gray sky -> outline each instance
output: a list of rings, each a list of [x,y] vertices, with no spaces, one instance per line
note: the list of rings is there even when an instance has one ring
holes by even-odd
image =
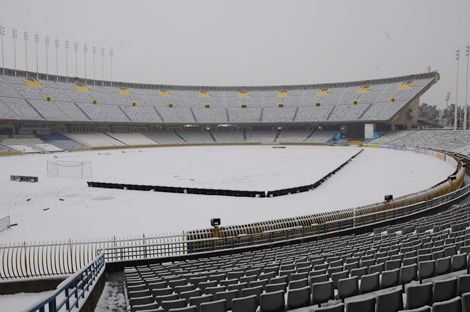
[[[470,40],[470,0],[464,0],[289,0],[235,0],[160,0],[80,0],[0,0],[0,24],[6,26],[5,55],[6,67],[13,67],[11,28],[16,27],[19,32],[17,44],[18,68],[24,68],[24,51],[23,30],[29,31],[28,68],[35,70],[33,33],[38,32],[41,36],[39,69],[45,72],[44,34],[52,37],[49,55],[50,71],[55,73],[55,52],[53,46],[55,36],[61,40],[59,72],[65,74],[65,59],[64,40],[76,40],[81,44],[88,43],[87,76],[93,76],[91,46],[114,48],[113,80],[155,83],[209,85],[252,85],[301,84],[368,79],[423,72],[429,64],[441,74],[441,80],[422,100],[432,104],[443,105],[447,90],[452,92],[451,102],[455,102],[455,88],[456,72],[455,49],[461,46],[461,84],[459,104],[463,104],[466,61],[464,47]],[[74,75],[75,69],[74,57],[72,51],[69,55],[69,74]],[[83,51],[79,57],[79,76],[84,76]],[[101,59],[97,57],[97,78],[101,78]],[[109,58],[105,62],[105,79],[109,78]]]

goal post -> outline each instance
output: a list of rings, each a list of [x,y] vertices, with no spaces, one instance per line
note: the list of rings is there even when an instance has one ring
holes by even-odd
[[[92,162],[88,161],[70,161],[59,160],[55,161],[47,161],[47,177],[64,177],[84,179],[91,178],[92,176]]]

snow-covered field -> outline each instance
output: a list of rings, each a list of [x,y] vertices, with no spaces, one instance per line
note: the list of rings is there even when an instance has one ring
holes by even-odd
[[[357,147],[289,146],[285,149],[276,149],[269,146],[209,146],[205,147],[167,147],[142,149],[82,152],[0,157],[0,217],[11,215],[11,222],[19,224],[0,234],[0,243],[27,241],[61,241],[69,239],[91,239],[172,233],[184,230],[208,227],[210,218],[221,217],[223,225],[238,224],[350,208],[381,201],[386,194],[392,194],[396,197],[429,188],[447,177],[455,170],[450,164],[428,156],[408,152],[380,149],[367,149],[333,177],[314,191],[275,198],[242,198],[88,188],[85,180],[69,178],[47,177],[46,160],[76,160],[91,161],[93,166],[93,181],[251,190],[269,190],[313,183],[359,151]],[[26,175],[39,176],[39,183],[9,182],[9,175]]]

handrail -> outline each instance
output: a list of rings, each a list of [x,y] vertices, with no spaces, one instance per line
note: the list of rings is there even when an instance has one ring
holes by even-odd
[[[104,254],[100,253],[92,262],[69,277],[57,286],[56,291],[46,299],[26,310],[29,312],[37,312],[35,311],[43,312],[45,311],[54,312],[63,310],[70,311],[75,308],[78,309],[82,301],[84,301],[90,289],[95,283],[104,270],[105,261]]]

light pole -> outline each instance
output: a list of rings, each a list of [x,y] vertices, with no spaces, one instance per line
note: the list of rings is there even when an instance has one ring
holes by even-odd
[[[448,108],[448,106],[450,98],[451,93],[449,90],[446,95],[445,102],[446,100],[446,108]]]
[[[457,49],[456,52],[455,58],[457,62],[457,66],[456,85],[456,93],[454,111],[454,130],[457,130],[458,126],[457,124],[458,116],[458,98],[459,80],[459,67],[460,53],[460,49]]]
[[[36,68],[36,75],[38,79],[39,77],[39,73],[38,56],[38,47],[39,41],[40,39],[39,34],[36,33],[34,36],[35,44],[35,50]]]
[[[45,43],[46,59],[46,73],[48,76],[49,72],[49,63],[48,50],[50,42],[50,38],[46,35],[45,39]]]
[[[75,59],[75,76],[78,77],[78,54],[79,46],[78,42],[75,41],[74,43]]]
[[[15,74],[16,76],[17,65],[16,48],[16,43],[17,35],[18,33],[16,29],[12,29],[13,44],[14,56],[14,64]]]
[[[466,49],[467,64],[466,73],[466,93],[465,98],[464,115],[463,126],[463,130],[467,130],[467,112],[469,103],[468,102],[469,81],[469,69],[470,49],[470,44],[467,44]]]
[[[23,39],[24,37],[25,49],[25,71],[28,71],[28,57],[27,48],[27,44],[29,37],[29,35],[25,30],[24,34]]]
[[[86,59],[88,48],[87,44],[84,44],[84,50],[83,48],[84,56],[84,77],[86,81],[87,78],[87,66]]]
[[[2,60],[1,58],[2,64],[2,68],[3,74],[5,69],[4,60],[4,43],[5,29],[3,25],[0,25],[0,30],[1,46]]]
[[[58,51],[59,45],[59,41],[56,37],[55,41],[56,57],[56,73],[57,79],[58,81],[59,69],[59,62]]]
[[[112,66],[113,64],[112,62],[114,54],[114,50],[111,48],[109,53],[110,57],[110,80],[112,84],[112,80],[113,78],[112,79],[113,70],[112,72],[113,68]]]
[[[69,46],[69,42],[67,39],[65,42],[65,70],[67,78],[68,78],[68,54]]]
[[[104,80],[104,59],[105,49],[103,48],[100,49],[101,57],[101,80]]]
[[[95,64],[96,48],[96,46],[93,46],[92,48],[93,60],[93,80],[96,80],[95,69],[96,71]],[[95,82],[94,83],[95,85]]]

